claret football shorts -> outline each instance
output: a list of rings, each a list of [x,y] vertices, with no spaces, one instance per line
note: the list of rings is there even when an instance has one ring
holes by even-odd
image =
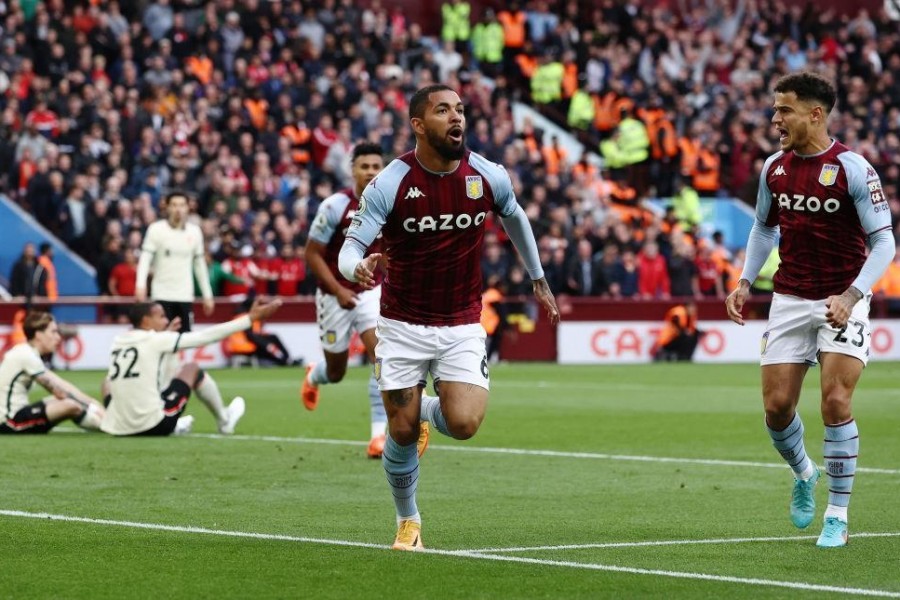
[[[413,387],[425,380],[429,371],[435,381],[470,383],[489,390],[489,375],[486,354],[486,333],[480,323],[454,326],[433,326],[417,325],[380,317],[376,331],[377,337],[375,375],[381,390],[393,390]]]
[[[835,329],[827,322],[825,300],[809,300],[793,296],[775,293],[771,305],[768,325],[761,341],[761,365],[796,363],[816,364],[818,352],[831,352],[852,356],[867,364],[869,357],[871,334],[869,319],[869,305],[872,294],[867,294],[855,305],[846,327],[842,329]]]

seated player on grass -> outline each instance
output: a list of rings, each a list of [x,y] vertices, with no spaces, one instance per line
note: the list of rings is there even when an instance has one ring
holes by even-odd
[[[46,312],[32,311],[25,316],[23,327],[26,340],[16,345],[7,352],[0,363],[0,393],[4,400],[2,410],[3,419],[0,423],[0,434],[46,433],[63,420],[70,419],[84,429],[98,430],[105,411],[98,402],[44,366],[41,356],[56,351],[61,339],[57,324],[52,315]],[[31,404],[28,395],[30,387],[36,381],[53,395]]]
[[[257,299],[245,316],[195,332],[179,333],[181,324],[178,316],[170,323],[161,304],[154,302],[134,304],[128,316],[134,328],[116,337],[113,342],[110,366],[104,386],[107,405],[107,412],[100,428],[105,432],[120,436],[134,435],[163,436],[190,432],[193,421],[192,415],[181,417],[192,389],[216,418],[220,434],[231,434],[245,410],[244,398],[236,397],[228,407],[224,407],[219,390],[214,380],[195,363],[185,363],[170,377],[171,370],[166,368],[179,351],[219,341],[237,331],[250,328],[253,322],[265,320],[281,307],[281,299],[269,301]]]

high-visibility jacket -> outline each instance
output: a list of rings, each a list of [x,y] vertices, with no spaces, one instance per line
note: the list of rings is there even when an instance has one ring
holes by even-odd
[[[674,158],[678,153],[678,141],[674,126],[665,116],[665,111],[661,109],[638,109],[638,115],[646,124],[651,146],[651,157],[655,160],[661,160],[665,158]]]
[[[648,156],[649,140],[646,128],[642,122],[632,117],[627,117],[620,122],[618,129],[618,136],[617,143],[625,166],[639,163],[647,160]]]
[[[567,118],[567,122],[569,126],[576,129],[587,130],[591,127],[595,116],[595,109],[593,99],[589,93],[584,90],[579,89],[572,95]]]
[[[562,96],[562,82],[564,75],[564,66],[559,62],[551,62],[538,67],[533,74],[531,82],[532,99],[539,104],[546,104],[560,100]]]
[[[521,53],[516,56],[515,60],[523,76],[529,79],[533,78],[534,74],[537,69],[537,59],[524,53]]]
[[[578,89],[578,69],[576,64],[571,62],[564,65],[564,68],[562,84],[562,90],[563,98],[571,98]]]
[[[305,164],[311,161],[311,155],[309,145],[312,137],[312,133],[307,127],[299,125],[292,124],[284,126],[281,130],[280,135],[289,139],[293,148],[292,153],[292,159],[296,164]]]
[[[49,257],[43,255],[38,258],[38,264],[45,270],[46,274],[45,287],[46,285],[46,296],[50,302],[55,302],[58,298],[58,282],[55,267]]]
[[[688,137],[682,137],[678,143],[679,149],[681,153],[681,173],[685,176],[692,177],[696,169],[701,145],[699,141]]]
[[[683,187],[673,198],[674,213],[680,224],[683,230],[688,231],[695,225],[699,224],[702,220],[702,216],[699,195],[696,190],[690,187]]]
[[[544,159],[546,173],[549,175],[559,175],[561,171],[561,163],[564,162],[567,156],[567,152],[561,147],[554,147],[551,145],[547,145],[542,148],[542,155]]]
[[[595,127],[602,132],[607,132],[612,130],[620,123],[622,110],[628,110],[633,106],[633,102],[629,99],[621,96],[611,91],[601,96],[598,95],[594,97],[595,111]]]
[[[447,2],[442,5],[442,13],[443,23],[441,36],[444,41],[468,41],[470,37],[470,17],[471,9],[468,2],[461,2],[454,4]]]
[[[208,57],[189,56],[186,60],[186,70],[198,80],[202,85],[207,85],[211,82],[214,70],[214,66],[212,60]]]
[[[8,340],[8,347],[11,347],[20,343],[27,341],[23,325],[27,313],[25,309],[19,309],[14,314],[11,329]]]
[[[256,129],[261,130],[266,127],[268,116],[268,110],[269,104],[265,99],[261,98],[257,100],[250,98],[244,99],[244,106],[248,113],[252,124]]]
[[[515,49],[522,48],[525,43],[527,14],[523,11],[518,11],[514,13],[504,10],[497,13],[497,18],[503,28],[504,34],[504,43],[506,48]]]
[[[504,38],[504,34],[502,26],[498,23],[480,23],[475,26],[472,37],[473,53],[477,60],[490,64],[496,64],[501,62],[503,58]]]
[[[598,175],[598,171],[597,167],[590,163],[578,162],[572,168],[572,175],[573,179],[577,179],[580,177],[584,177],[584,186],[592,186],[596,180]]]
[[[719,191],[720,159],[718,154],[705,148],[700,150],[698,157],[697,165],[692,178],[693,187],[700,192],[709,192],[713,193]]]
[[[900,262],[893,261],[888,267],[884,274],[872,289],[873,293],[882,293],[889,298],[900,298]]]
[[[697,324],[696,318],[689,315],[684,305],[679,305],[672,308],[666,313],[664,323],[657,339],[657,348],[661,348],[672,342],[683,332],[689,334],[695,333]]]
[[[500,302],[503,298],[502,293],[495,288],[491,287],[484,291],[482,295],[482,302],[481,323],[487,335],[493,335],[500,323],[500,315],[493,306],[494,303]]]

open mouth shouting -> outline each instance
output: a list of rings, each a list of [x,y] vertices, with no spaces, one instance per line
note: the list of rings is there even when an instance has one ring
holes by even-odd
[[[776,129],[779,135],[779,140],[783,143],[788,139],[789,135],[788,130],[782,127],[776,127]]]
[[[450,128],[447,134],[447,139],[454,145],[460,145],[463,141],[464,133],[462,128],[458,126]]]

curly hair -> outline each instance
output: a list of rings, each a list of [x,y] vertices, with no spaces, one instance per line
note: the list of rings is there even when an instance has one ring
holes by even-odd
[[[775,86],[774,91],[778,93],[787,93],[794,92],[799,100],[806,102],[812,101],[821,102],[827,113],[832,110],[836,102],[836,91],[834,85],[828,80],[820,75],[810,72],[801,72],[787,75],[779,79]]]

